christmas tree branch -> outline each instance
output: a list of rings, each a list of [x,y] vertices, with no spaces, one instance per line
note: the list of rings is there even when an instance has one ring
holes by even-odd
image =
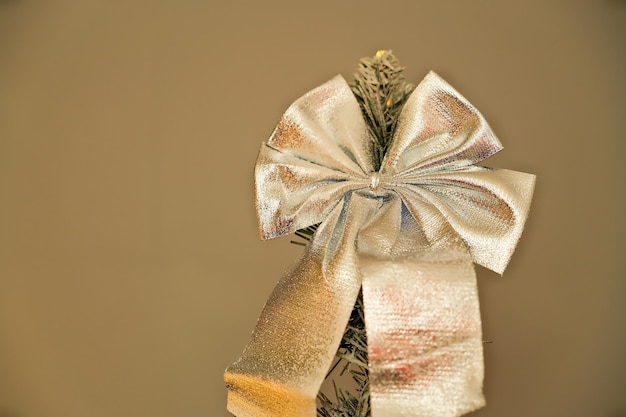
[[[415,87],[406,81],[403,75],[404,68],[400,65],[398,60],[390,51],[378,51],[374,57],[361,59],[357,73],[351,87],[359,103],[368,126],[374,138],[373,149],[375,170],[379,170],[387,150],[391,143],[402,107]]]

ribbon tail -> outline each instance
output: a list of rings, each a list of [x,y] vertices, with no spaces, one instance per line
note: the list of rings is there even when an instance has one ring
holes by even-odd
[[[401,262],[368,257],[361,260],[362,280],[370,366],[372,415],[378,417],[457,417],[484,406],[482,390],[483,376],[483,359],[480,316],[476,280],[472,259],[467,249],[428,251]]]
[[[228,390],[228,410],[239,417],[315,417],[317,394],[335,355],[361,286],[360,273],[357,268],[356,251],[356,236],[361,225],[379,205],[377,201],[346,195],[342,204],[338,204],[324,223],[318,229],[312,242],[308,245],[302,258],[280,281],[265,306],[250,340],[240,359],[225,371],[225,379]]]
[[[227,409],[238,417],[291,417],[295,416],[312,417],[316,415],[316,395],[336,349],[337,335],[344,327],[341,301],[337,297],[339,289],[326,281],[314,255],[309,255],[296,264],[277,285],[263,309],[251,338],[240,359],[225,371],[225,380],[228,391]]]
[[[316,413],[316,395],[335,354],[360,286],[358,276],[352,274],[350,286],[327,278],[322,271],[322,263],[314,253],[308,253],[278,284],[265,306],[250,340],[240,359],[226,371],[225,380],[229,392],[227,406],[229,411],[239,417],[314,417]]]

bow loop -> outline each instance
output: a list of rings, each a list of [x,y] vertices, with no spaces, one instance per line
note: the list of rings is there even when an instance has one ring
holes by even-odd
[[[439,172],[405,179],[406,183],[397,190],[409,210],[422,226],[429,238],[429,242],[444,242],[450,238],[446,236],[450,226],[465,243],[474,261],[500,274],[504,271],[522,232],[526,220],[535,183],[535,175],[508,170],[477,167],[468,167],[460,170]]]
[[[442,170],[452,170],[471,165],[481,161],[501,150],[502,146],[483,117],[474,106],[457,91],[434,72],[432,70],[417,87],[406,102],[400,115],[393,141],[382,164],[382,172],[392,173],[401,176],[412,175],[416,172],[426,172]]]
[[[325,218],[345,193],[363,187],[373,169],[371,146],[373,141],[358,104],[346,81],[340,75],[306,94],[294,102],[284,114],[267,143],[263,145],[256,166],[256,203],[261,235],[264,239],[281,236],[320,222]]]

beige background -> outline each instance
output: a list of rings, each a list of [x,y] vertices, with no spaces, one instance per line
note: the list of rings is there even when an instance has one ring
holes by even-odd
[[[574,1],[318,1],[212,2],[208,1],[0,0],[0,417],[177,417],[226,416],[222,370],[238,357],[272,286],[301,250],[284,239],[265,243],[258,240],[253,203],[252,174],[257,151],[290,102],[340,72],[350,79],[360,57],[374,54],[377,49],[392,48],[415,83],[433,68],[479,107],[506,147],[485,164],[538,174],[538,184],[527,228],[504,279],[478,268],[484,338],[495,342],[486,346],[486,406],[472,417],[625,417],[626,413],[626,272],[624,261],[624,146],[626,2],[622,0]]]

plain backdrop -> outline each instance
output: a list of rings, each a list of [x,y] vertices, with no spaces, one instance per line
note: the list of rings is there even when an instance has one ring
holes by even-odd
[[[282,1],[244,2],[208,1],[0,0],[0,417],[226,417],[222,371],[240,355],[265,300],[282,273],[302,252],[287,239],[259,241],[253,202],[253,169],[258,149],[291,101],[340,72],[350,80],[360,58],[391,48],[406,68],[406,77],[416,84],[432,68],[466,96],[485,116],[506,148],[483,164],[537,174],[538,181],[529,221],[504,278],[478,267],[484,338],[494,342],[485,346],[487,407],[470,415],[480,417],[626,417],[626,318],[625,215],[626,0],[576,1]]]

